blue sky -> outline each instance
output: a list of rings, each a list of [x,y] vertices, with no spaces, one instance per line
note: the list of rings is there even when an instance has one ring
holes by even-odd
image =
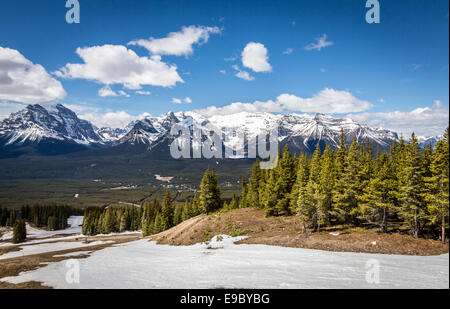
[[[421,134],[438,134],[448,124],[449,84],[449,2],[443,0],[404,1],[380,0],[381,23],[369,25],[365,19],[366,9],[364,0],[268,1],[158,1],[125,0],[95,1],[79,0],[81,24],[67,24],[65,18],[67,9],[63,0],[42,0],[37,1],[1,1],[0,6],[0,46],[3,50],[3,59],[0,52],[0,115],[4,116],[25,104],[56,100],[72,108],[85,118],[99,125],[119,125],[144,113],[159,115],[168,111],[201,110],[207,114],[258,111],[310,113],[321,112],[348,116],[370,125],[387,127],[408,133],[413,130]],[[29,91],[47,87],[48,91],[26,98],[2,84],[2,76],[17,76],[4,63],[16,56],[15,51],[33,64],[42,66],[47,75]],[[189,36],[182,29],[189,26],[203,34],[202,38],[192,44],[181,44],[176,55],[177,41],[150,40],[170,37],[170,33],[178,33],[181,41]],[[166,67],[155,73],[151,64],[139,77],[133,78],[137,85],[125,84],[136,72],[135,61],[141,63],[142,59],[153,60]],[[99,59],[78,69],[66,65],[86,63],[76,52],[77,48],[86,48],[86,54]],[[106,67],[119,63],[113,75],[118,75],[112,82],[109,77],[112,73],[97,63],[104,61]],[[153,49],[127,44],[136,40],[146,40]],[[322,48],[305,48],[320,38],[328,44]],[[95,53],[94,47],[102,48],[101,57]],[[25,87],[31,82],[14,81]],[[133,60],[122,58],[134,52]],[[112,50],[118,53],[107,60]],[[247,56],[242,55],[249,46]],[[164,51],[154,51],[162,46]],[[147,79],[154,72],[156,76]]]

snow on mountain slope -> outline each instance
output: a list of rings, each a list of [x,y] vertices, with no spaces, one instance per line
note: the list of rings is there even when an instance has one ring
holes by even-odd
[[[26,143],[37,144],[47,139],[51,139],[61,141],[69,141],[84,145],[88,145],[102,142],[101,138],[95,131],[94,127],[90,122],[79,119],[75,113],[62,105],[58,104],[46,105],[46,107],[37,104],[35,105],[30,105],[0,122],[0,135],[7,146],[12,145],[22,145]]]
[[[419,136],[417,137],[419,144],[420,147],[430,146],[434,147],[438,142],[444,138],[441,134],[440,136]]]
[[[164,140],[171,140],[170,131],[174,124],[191,127],[194,125],[208,130],[215,129],[219,131],[245,133],[247,138],[252,138],[261,133],[273,130],[278,130],[279,142],[292,145],[295,150],[313,151],[317,144],[330,145],[334,148],[338,147],[340,133],[343,128],[347,143],[351,143],[354,137],[360,142],[368,140],[374,145],[386,148],[398,137],[396,133],[388,130],[374,129],[359,124],[348,118],[335,118],[331,116],[320,114],[313,115],[303,114],[292,114],[286,115],[266,113],[253,113],[243,112],[230,115],[217,115],[207,118],[194,111],[173,113],[173,111],[155,118],[150,116],[131,122],[126,128],[97,128],[87,121],[79,119],[75,113],[60,104],[46,104],[44,105],[31,105],[0,122],[0,141],[7,146],[12,145],[22,145],[28,143],[37,144],[46,139],[69,142],[87,146],[95,144],[101,144],[105,146],[128,144],[132,146],[140,144],[145,145],[150,149]],[[242,142],[239,137],[228,134],[224,146],[230,148]]]

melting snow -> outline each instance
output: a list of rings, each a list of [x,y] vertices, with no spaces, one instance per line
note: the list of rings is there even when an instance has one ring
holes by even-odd
[[[223,235],[221,241],[215,237],[211,243],[177,247],[142,240],[114,246],[92,253],[90,257],[78,260],[80,264],[80,284],[68,284],[65,279],[67,270],[66,261],[51,263],[47,266],[34,271],[25,272],[16,277],[3,278],[2,281],[17,283],[32,281],[39,281],[56,288],[178,288],[182,289],[205,288],[367,288],[449,288],[449,255],[427,257],[331,252],[315,250],[258,245],[234,245],[233,242],[242,238],[233,238]],[[366,281],[367,266],[378,262],[380,271],[379,284],[371,284]]]

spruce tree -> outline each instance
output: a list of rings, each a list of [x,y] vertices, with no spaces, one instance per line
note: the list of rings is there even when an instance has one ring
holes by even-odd
[[[239,200],[239,208],[247,208],[249,207],[247,197],[249,188],[246,182],[246,178],[242,176],[241,181],[241,194]]]
[[[207,215],[221,208],[220,189],[217,176],[214,170],[208,167],[207,171],[205,173],[201,182],[200,189],[199,203],[199,207],[204,210]]]
[[[421,150],[418,144],[418,141],[414,133],[413,133],[409,142],[405,147],[404,164],[400,176],[399,203],[400,201],[399,213],[404,220],[409,223],[411,234],[417,238],[420,232],[426,216],[426,207],[423,199],[424,191],[424,182],[421,165]]]
[[[438,142],[435,149],[430,166],[431,175],[425,179],[426,183],[425,199],[427,203],[427,209],[429,214],[429,218],[432,223],[439,223],[441,230],[441,240],[444,245],[445,243],[446,235],[445,231],[448,226],[449,216],[449,129],[448,126],[444,135],[444,139]]]
[[[16,220],[14,224],[13,225],[13,234],[12,243],[16,243],[15,244],[23,242],[26,240],[26,236],[27,232],[26,231],[26,225],[24,220]]]
[[[388,154],[384,153],[379,157],[376,167],[374,175],[365,189],[359,207],[360,218],[366,221],[380,227],[381,232],[386,233],[388,230],[388,222],[390,214],[394,212],[398,194],[398,185],[397,180],[393,172],[393,164]]]
[[[247,200],[249,207],[258,208],[260,208],[260,186],[262,181],[262,177],[260,167],[260,163],[258,159],[253,165],[250,179],[249,180],[247,199]]]

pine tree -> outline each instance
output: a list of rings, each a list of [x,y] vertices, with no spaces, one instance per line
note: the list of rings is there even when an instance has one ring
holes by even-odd
[[[23,242],[26,240],[26,236],[27,232],[26,231],[26,225],[24,220],[16,220],[13,227],[13,234],[12,243],[16,243],[15,244]]]
[[[399,213],[404,220],[410,224],[411,234],[417,238],[421,230],[421,228],[426,216],[426,209],[423,197],[424,182],[421,165],[421,151],[415,134],[413,133],[410,140],[405,149],[404,164],[403,168],[400,174],[400,179],[399,200],[400,204]]]
[[[334,180],[333,157],[331,147],[327,145],[323,154],[321,161],[321,168],[319,177],[318,190],[317,194],[319,195],[317,207],[318,224],[318,228],[320,231],[320,226],[328,225],[330,222],[330,213],[332,209],[332,193],[334,185]]]
[[[191,208],[192,202],[190,202],[187,200],[186,200],[182,210],[182,221],[185,221],[191,218],[192,217],[192,213]]]
[[[204,175],[200,185],[199,208],[204,210],[207,215],[221,208],[220,188],[218,183],[218,179],[214,169],[208,168]]]
[[[338,166],[336,173],[336,183],[333,190],[333,213],[340,223],[354,223],[358,206],[358,200],[361,194],[359,191],[359,186],[358,175],[360,172],[359,155],[360,157],[360,146],[356,139],[354,139],[344,160],[345,160],[343,164],[336,160],[336,166]],[[342,154],[336,158],[342,161]]]
[[[173,225],[175,226],[179,224],[183,221],[182,218],[183,209],[183,205],[177,205],[175,208],[173,220]]]
[[[247,197],[249,188],[248,187],[245,177],[242,177],[241,180],[241,194],[239,200],[239,208],[247,208],[249,207]]]
[[[262,177],[260,167],[260,163],[258,159],[253,165],[250,179],[249,180],[247,199],[249,207],[260,208],[260,186],[262,181]]]
[[[448,225],[449,211],[449,129],[448,126],[444,135],[444,139],[438,142],[435,149],[430,166],[431,176],[426,178],[425,177],[426,184],[425,199],[427,203],[427,207],[429,214],[429,218],[432,223],[436,223],[439,222],[441,227],[441,240],[444,245],[445,243],[446,235],[445,231]]]
[[[55,216],[51,216],[48,218],[48,222],[47,224],[48,230],[53,231],[57,230],[58,228],[58,220]]]
[[[365,189],[359,207],[359,212],[362,219],[372,224],[379,226],[381,230],[381,232],[386,233],[388,229],[388,223],[389,215],[394,211],[398,193],[398,187],[397,180],[393,172],[393,164],[388,154],[384,153],[378,158],[374,175]]]
[[[170,191],[166,190],[163,200],[161,210],[161,225],[162,231],[166,230],[172,227],[173,226],[173,222],[174,210],[172,201],[170,195]]]

